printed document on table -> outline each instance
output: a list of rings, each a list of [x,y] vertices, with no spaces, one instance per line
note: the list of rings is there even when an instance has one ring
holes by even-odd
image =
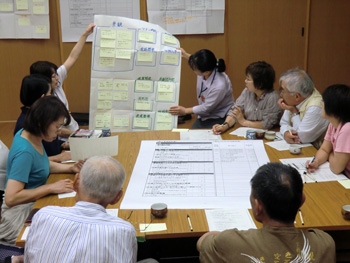
[[[255,224],[248,210],[249,209],[214,209],[208,210],[208,208],[205,212],[207,220],[209,227],[209,231],[224,231],[224,230],[236,228],[240,230],[256,229]]]
[[[289,144],[284,140],[277,140],[279,141],[268,142],[264,144],[268,145],[273,148],[279,151],[282,151],[289,150],[290,144]],[[308,147],[313,145],[309,143],[305,143],[307,144],[297,144],[298,146],[303,147]]]
[[[241,127],[239,128],[238,128],[230,133],[230,135],[234,135],[246,138],[246,133],[248,130],[252,130],[256,131],[261,129],[257,129],[246,127]],[[268,130],[264,130],[265,132]]]
[[[166,203],[169,209],[194,209],[217,208],[250,208],[249,198],[251,189],[250,180],[260,166],[269,162],[262,140],[238,140],[234,141],[220,140],[216,141],[142,141],[138,157],[125,194],[120,209],[149,209],[152,204],[160,202]]]
[[[221,136],[219,135],[214,134],[212,130],[204,130],[198,129],[200,130],[190,130],[182,132],[180,132],[180,140],[203,140],[222,140]]]
[[[348,179],[345,175],[341,174],[337,174],[333,173],[330,169],[329,162],[325,162],[324,164],[320,165],[318,169],[314,172],[308,174],[318,182],[333,181],[343,180]],[[310,158],[298,158],[280,159],[280,161],[284,164],[288,165],[297,169],[301,176],[302,176],[303,182],[309,183],[316,182],[307,176],[302,175],[306,171],[306,167],[305,165],[307,160],[311,161],[313,157],[308,157]]]

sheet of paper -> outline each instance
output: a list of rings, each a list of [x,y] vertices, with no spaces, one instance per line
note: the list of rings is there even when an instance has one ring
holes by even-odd
[[[21,240],[26,240],[30,229],[30,226],[26,226],[26,227],[22,235]]]
[[[83,159],[98,155],[116,156],[118,153],[118,136],[109,136],[111,137],[91,138],[76,138],[70,137],[69,140],[72,160],[83,160]]]
[[[149,224],[139,224],[139,228],[141,233],[153,232],[160,231],[166,231],[167,229],[166,224],[164,223],[153,223]]]
[[[222,140],[222,139],[221,135],[218,135],[214,134],[212,130],[205,130],[199,129],[201,130],[189,130],[186,132],[180,132],[180,140]]]
[[[74,191],[72,192],[60,194],[58,194],[58,198],[60,199],[67,198],[75,197],[76,196],[76,192]]]
[[[240,230],[256,229],[256,225],[250,215],[248,209],[212,209],[210,210],[205,210],[205,212],[209,228],[209,231],[224,231],[224,230],[236,228]]]
[[[224,33],[225,2],[225,0],[204,0],[200,1],[196,0],[176,1],[170,0],[147,0],[147,10],[148,18],[151,23],[158,24],[173,34],[199,34],[220,33]]]
[[[303,180],[303,182],[310,183],[316,182],[312,179],[314,179],[318,182],[333,181],[344,180],[348,179],[345,175],[341,174],[335,174],[331,171],[329,166],[329,162],[327,162],[319,166],[319,168],[314,172],[309,174],[312,178],[303,175],[304,171],[306,171],[306,167],[305,165],[307,160],[311,161],[313,157],[308,157],[310,158],[298,158],[280,159],[280,161],[284,164],[288,165],[297,169],[301,176]]]
[[[346,189],[350,189],[350,180],[349,179],[347,180],[338,180],[339,183]]]
[[[255,131],[259,129],[250,128],[248,127],[240,127],[230,133],[230,135],[234,135],[246,138],[246,134],[247,130],[255,130]]]
[[[217,208],[250,208],[249,198],[251,189],[250,180],[258,168],[269,161],[262,140],[249,140],[238,141],[218,140],[216,141],[142,141],[140,150],[124,197],[120,209],[149,209],[152,203],[162,202],[166,203],[169,209],[194,209]]]
[[[265,143],[265,144],[279,151],[282,151],[289,150],[290,144],[289,144],[284,140],[281,140],[277,141],[269,142]],[[313,145],[309,143],[308,143],[306,144],[297,144],[301,147],[308,147]]]
[[[118,217],[118,209],[106,209],[107,214],[117,217]]]

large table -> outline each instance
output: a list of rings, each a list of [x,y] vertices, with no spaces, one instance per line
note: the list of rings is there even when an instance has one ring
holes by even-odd
[[[306,196],[306,200],[301,209],[304,221],[304,225],[301,224],[299,215],[296,218],[296,227],[303,228],[318,228],[324,230],[350,230],[350,221],[344,220],[341,214],[341,207],[346,204],[350,204],[350,190],[347,190],[337,182],[304,183],[304,192]],[[152,218],[152,223],[166,223],[167,231],[143,233],[139,231],[139,223],[149,223],[151,219],[150,210],[148,209],[143,210],[119,210],[118,216],[132,223],[137,231],[137,237],[140,239],[154,239],[188,237],[198,237],[209,230],[204,210],[200,209],[170,209],[166,218],[160,219]],[[140,146],[142,140],[179,140],[180,136],[179,133],[168,131],[147,131],[145,132],[132,132],[118,133],[119,139],[119,153],[116,159],[124,166],[127,176],[124,189],[127,187],[139,152]],[[271,162],[276,162],[283,158],[310,157],[316,153],[315,147],[305,147],[300,155],[296,156],[289,153],[289,151],[278,151],[266,145],[265,149],[269,157]],[[70,198],[58,199],[57,195],[50,195],[36,201],[34,208],[40,208],[48,205],[71,206],[75,205],[75,198]],[[74,175],[64,174],[60,175],[50,175],[47,183],[52,183],[61,179],[67,178],[74,179]],[[244,138],[231,135],[227,132],[221,136],[226,140],[241,140]],[[24,246],[25,241],[21,240],[24,229],[23,228],[16,242],[17,246]],[[190,230],[187,218],[188,213],[192,221],[193,231]],[[116,204],[106,208],[119,208],[121,201]],[[260,223],[255,221],[257,227],[263,227]]]

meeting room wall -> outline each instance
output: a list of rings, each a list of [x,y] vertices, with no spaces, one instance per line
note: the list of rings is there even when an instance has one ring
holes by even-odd
[[[322,91],[329,85],[335,83],[344,83],[349,84],[348,71],[350,64],[349,53],[350,35],[348,29],[350,25],[350,1],[346,0],[232,0],[225,0],[226,4],[225,19],[225,34],[177,35],[182,47],[189,53],[205,48],[213,51],[217,58],[224,58],[227,66],[226,71],[232,82],[234,96],[237,98],[244,88],[245,68],[249,63],[263,59],[275,68],[277,82],[274,87],[278,90],[278,81],[279,75],[289,68],[297,67],[308,70],[318,89]],[[68,56],[75,43],[61,43],[58,4],[58,0],[49,0],[50,22],[50,39],[45,40],[39,39],[20,39],[0,40],[0,75],[1,83],[0,110],[0,121],[15,121],[20,112],[19,92],[22,78],[29,73],[29,65],[38,60],[46,60],[51,61],[58,65],[62,64]],[[69,103],[71,111],[87,113],[89,109],[91,54],[91,43],[86,43],[83,49],[79,59],[69,73],[64,83],[64,87]],[[197,104],[195,86],[197,77],[183,60],[181,76],[180,105],[188,107]],[[146,0],[140,0],[141,10],[141,19],[147,21]]]

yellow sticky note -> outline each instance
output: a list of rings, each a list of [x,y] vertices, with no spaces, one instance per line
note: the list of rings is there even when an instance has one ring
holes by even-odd
[[[16,9],[19,10],[28,10],[28,1],[26,0],[16,0]]]
[[[113,84],[113,90],[124,91],[128,91],[129,87],[129,86],[128,82],[120,81],[114,81]]]
[[[135,101],[135,110],[137,110],[142,111],[142,110],[146,111],[150,111],[152,108],[152,102],[150,101],[137,101],[139,100]]]
[[[100,57],[99,61],[99,65],[102,67],[114,67],[115,65],[115,61],[114,57],[112,58]]]
[[[96,113],[95,118],[95,127],[97,128],[110,127],[110,122],[111,114],[109,113]]]
[[[150,52],[140,51],[136,54],[138,54],[137,60],[140,62],[152,62],[153,60],[153,52]]]
[[[164,52],[163,55],[163,62],[166,64],[177,65],[179,61],[179,58],[178,53],[170,53]]]
[[[31,0],[34,2],[32,3],[39,2],[44,2],[44,0]]]
[[[151,32],[143,31],[139,31],[139,41],[147,42],[152,43],[154,42],[154,34]]]
[[[3,12],[9,12],[13,11],[13,4],[11,3],[0,3],[0,11]]]
[[[163,43],[173,44],[176,45],[177,43],[177,41],[175,37],[165,34],[163,34]]]
[[[35,32],[40,34],[44,34],[47,33],[47,26],[45,25],[36,25],[35,28]]]
[[[45,6],[43,4],[39,4],[37,3],[33,5],[33,14],[45,14]]]
[[[130,31],[122,30],[118,30],[117,33],[117,48],[122,49],[132,49],[132,32]]]
[[[171,131],[174,132],[187,132],[190,130],[188,129],[175,128]]]
[[[97,103],[97,109],[111,109],[112,107],[112,101],[107,101],[109,100],[104,101],[100,101],[100,99]]]
[[[113,95],[113,100],[122,101],[128,101],[128,92],[115,92]]]
[[[135,83],[135,91],[138,92],[153,92],[153,81],[145,81],[137,80]]]
[[[25,15],[21,15],[18,19],[18,25],[21,26],[30,26],[31,22],[30,23],[30,19],[29,17]]]
[[[131,50],[127,50],[117,49],[116,51],[116,55],[115,57],[119,59],[123,59],[130,60],[131,58]]]
[[[114,116],[114,127],[129,127],[129,119],[128,115],[124,115],[126,116]]]
[[[172,120],[172,115],[170,113],[158,112],[157,113],[157,122],[163,122],[168,123],[170,122],[171,124]]]
[[[111,91],[99,91],[98,94],[98,100],[112,100],[113,96]]]
[[[156,124],[156,130],[171,130],[172,128],[172,123],[158,122]]]
[[[104,89],[111,90],[113,86],[113,82],[111,81],[107,81],[108,80],[104,81],[99,81],[98,84],[98,89]]]
[[[150,118],[136,118],[135,116],[134,121],[133,127],[136,128],[149,128],[149,124]]]
[[[158,92],[157,100],[160,101],[173,101],[173,92]]]
[[[158,82],[158,92],[173,92],[174,83],[170,82]]]
[[[115,49],[109,48],[102,48],[101,46],[100,51],[100,57],[110,58],[114,58],[115,53]]]
[[[101,38],[104,39],[116,39],[116,30],[112,29],[101,29]]]
[[[115,39],[101,39],[100,42],[100,47],[107,48],[115,48]]]

